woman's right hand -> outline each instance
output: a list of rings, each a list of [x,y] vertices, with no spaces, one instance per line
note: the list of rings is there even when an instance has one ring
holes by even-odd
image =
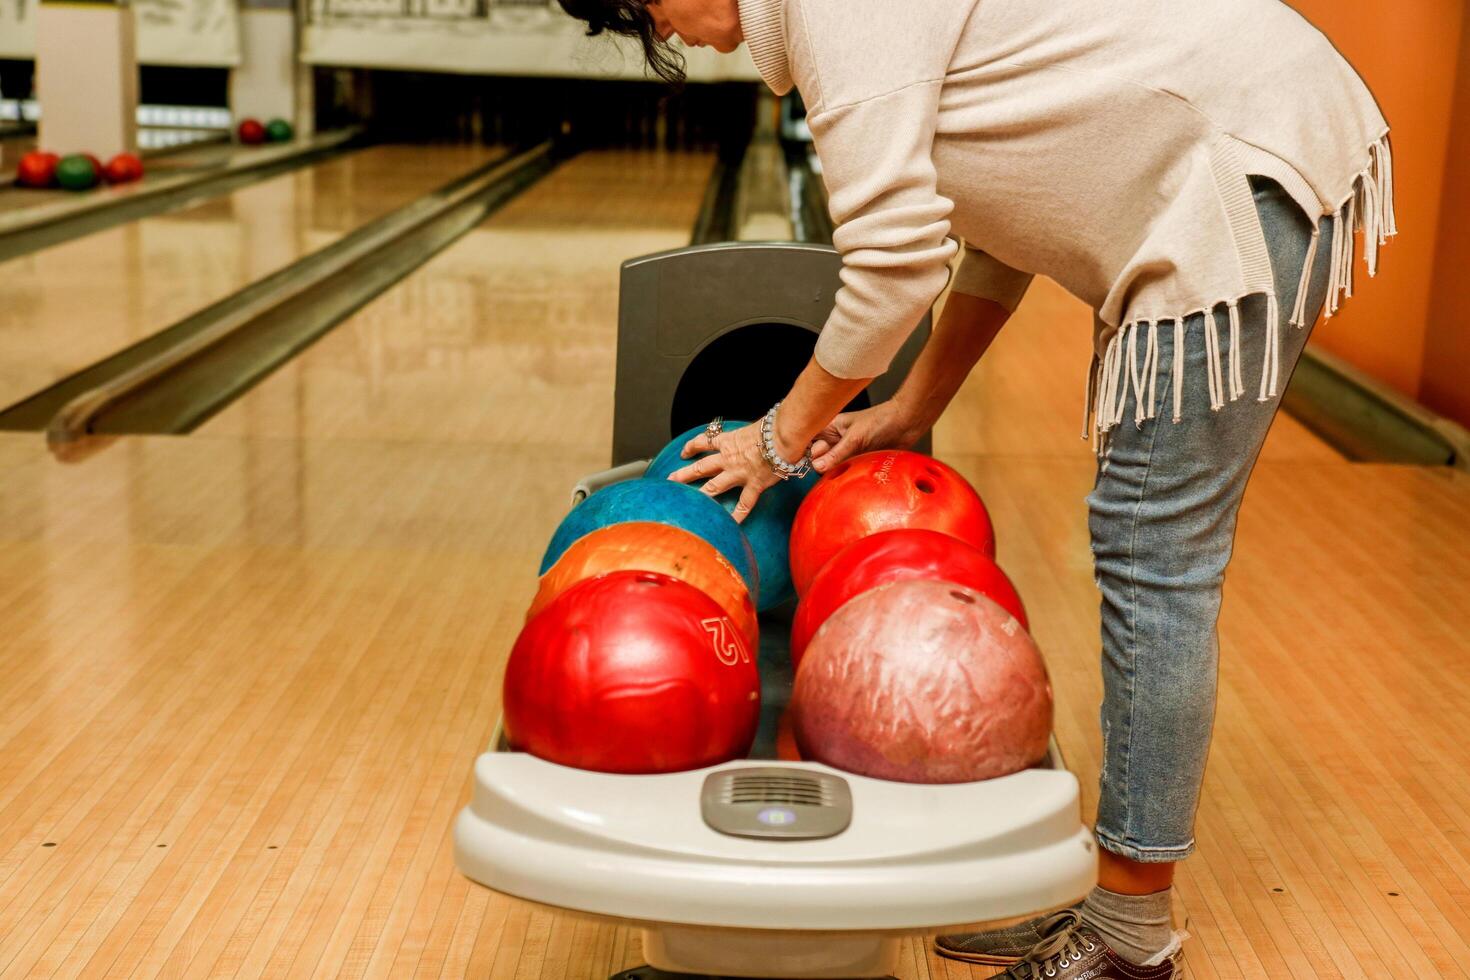
[[[904,408],[891,400],[863,410],[840,414],[812,443],[813,468],[820,473],[826,473],[848,458],[867,452],[885,449],[908,449],[918,441],[924,430],[922,423]]]

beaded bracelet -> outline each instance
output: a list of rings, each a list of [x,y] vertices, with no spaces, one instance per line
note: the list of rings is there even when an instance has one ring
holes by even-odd
[[[784,481],[793,478],[801,479],[812,471],[812,458],[809,449],[799,461],[793,464],[782,458],[777,451],[775,443],[774,428],[776,414],[782,403],[778,401],[766,414],[761,424],[762,448],[762,456],[778,478]]]

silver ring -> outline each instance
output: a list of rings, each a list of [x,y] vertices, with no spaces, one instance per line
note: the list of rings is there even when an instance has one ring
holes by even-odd
[[[706,427],[704,433],[705,437],[713,444],[714,439],[723,433],[724,420],[722,416],[716,416]]]

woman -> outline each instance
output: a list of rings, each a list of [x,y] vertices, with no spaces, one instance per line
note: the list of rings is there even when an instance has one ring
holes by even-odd
[[[1355,227],[1371,275],[1381,246],[1395,231],[1387,125],[1362,81],[1319,32],[1279,0],[922,0],[560,0],[591,28],[638,38],[654,72],[676,81],[680,63],[669,39],[729,52],[745,42],[764,80],[779,95],[800,88],[828,189],[844,280],[810,363],[764,425],[697,437],[685,454],[717,451],[673,475],[715,494],[743,486],[737,517],[749,512],[763,490],[808,464],[823,472],[856,452],[910,444],[933,424],[1040,272],[1094,306],[1096,353],[1087,396],[1100,460],[1089,520],[1102,606],[1104,764],[1095,833],[1101,846],[1099,885],[1079,908],[1001,932],[940,938],[939,952],[959,959],[1012,964],[1007,976],[1173,977],[1181,938],[1171,927],[1169,895],[1175,864],[1188,856],[1216,702],[1216,620],[1241,497],[1289,376],[1318,314],[1352,293]],[[946,285],[957,242],[966,243],[940,323],[894,400],[859,413],[837,414],[888,362]]]

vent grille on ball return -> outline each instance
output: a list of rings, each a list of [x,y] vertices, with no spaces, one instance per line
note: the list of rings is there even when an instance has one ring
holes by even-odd
[[[725,782],[722,798],[725,803],[799,804],[817,806],[832,806],[832,796],[830,788],[813,778],[797,775],[766,776],[741,774]]]
[[[783,840],[817,839],[835,836],[845,830],[851,822],[852,800],[849,784],[839,776],[779,767],[749,767],[716,772],[706,778],[701,796],[704,820],[712,829],[730,836]]]

